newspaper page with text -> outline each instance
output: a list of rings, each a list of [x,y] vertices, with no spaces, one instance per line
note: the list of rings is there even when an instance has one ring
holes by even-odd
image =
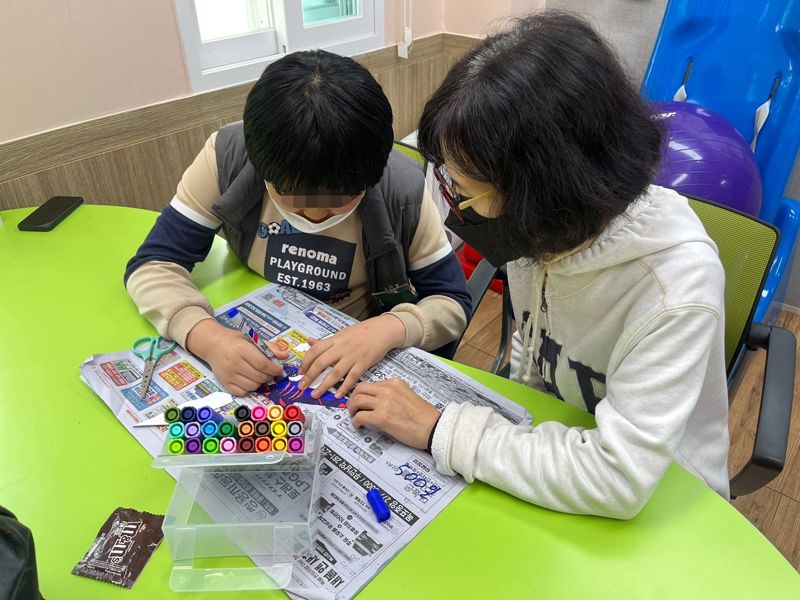
[[[226,312],[235,306],[263,338],[272,340],[291,354],[285,368],[288,378],[244,397],[236,397],[219,411],[229,414],[240,404],[301,402],[322,422],[322,447],[319,466],[312,549],[296,560],[288,593],[306,598],[346,599],[353,596],[467,486],[462,478],[440,475],[428,453],[407,447],[375,429],[354,429],[343,402],[328,392],[319,401],[298,390],[292,378],[308,349],[308,337],[323,338],[357,321],[291,287],[268,284],[217,310],[218,320],[226,324]],[[209,366],[179,347],[159,361],[150,388],[143,399],[137,391],[143,368],[142,360],[127,351],[91,356],[81,367],[81,377],[153,457],[160,452],[166,433],[166,427],[132,427],[170,407],[222,390]],[[514,423],[531,423],[532,417],[526,410],[431,355],[416,349],[395,350],[364,374],[362,381],[376,381],[400,377],[428,402],[441,409],[450,402],[469,402],[490,407]],[[293,501],[308,483],[300,481],[273,482],[219,474],[213,506],[205,507],[211,516],[244,509],[254,516],[293,510]],[[378,524],[366,499],[366,491],[378,487],[391,511],[391,519]]]

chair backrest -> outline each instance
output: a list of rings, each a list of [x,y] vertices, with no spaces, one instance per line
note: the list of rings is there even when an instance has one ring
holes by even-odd
[[[427,166],[427,162],[418,149],[402,142],[395,141],[393,145],[394,149],[404,154],[419,164],[423,171],[426,172]]]
[[[690,198],[689,203],[702,222],[709,236],[716,243],[726,279],[725,290],[725,351],[727,371],[730,375],[748,332],[779,240],[778,230],[770,224],[736,210],[701,199]]]

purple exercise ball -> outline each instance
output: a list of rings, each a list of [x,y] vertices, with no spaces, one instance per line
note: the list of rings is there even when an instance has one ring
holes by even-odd
[[[665,138],[660,166],[653,183],[675,190],[685,196],[705,199],[734,208],[751,215],[757,216],[761,207],[762,189],[759,167],[748,144],[739,132],[722,117],[700,105],[684,102],[653,103],[654,115],[664,126]]]

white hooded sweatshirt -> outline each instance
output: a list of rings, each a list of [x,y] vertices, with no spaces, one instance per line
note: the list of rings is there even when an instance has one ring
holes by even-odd
[[[517,325],[512,352],[512,378],[546,391],[595,414],[597,428],[568,427],[555,421],[517,427],[487,408],[453,403],[445,409],[434,434],[432,452],[441,473],[460,473],[468,482],[479,479],[533,503],[560,511],[626,519],[634,516],[644,507],[673,459],[728,499],[728,407],[724,352],[724,274],[714,245],[685,198],[669,189],[653,186],[587,246],[545,264],[522,260],[508,264],[510,289]]]

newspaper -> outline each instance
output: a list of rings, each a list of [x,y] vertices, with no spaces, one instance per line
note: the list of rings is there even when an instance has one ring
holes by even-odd
[[[317,400],[292,388],[291,377],[281,386],[272,386],[244,397],[237,397],[220,411],[231,412],[240,404],[279,402],[286,398],[306,404],[322,422],[323,431],[317,488],[320,497],[312,506],[317,512],[313,525],[313,551],[296,558],[288,593],[304,598],[351,599],[363,587],[440,512],[467,486],[462,478],[440,475],[430,454],[412,449],[371,428],[354,429],[342,402],[329,393]],[[142,377],[143,362],[129,351],[89,357],[81,367],[81,378],[99,395],[133,436],[155,457],[160,451],[166,434],[165,427],[131,427],[173,406],[221,390],[210,368],[199,359],[178,347],[159,362],[146,398],[141,398],[136,389]],[[350,317],[290,287],[270,283],[219,309],[217,319],[226,323],[224,313],[235,306],[255,327],[261,337],[272,340],[290,353],[285,371],[293,375],[308,349],[308,337],[322,338],[356,322]],[[530,423],[532,417],[525,409],[417,348],[391,351],[386,358],[366,372],[362,379],[371,382],[400,376],[420,395],[441,410],[449,402],[469,402],[490,407],[515,423]],[[223,477],[217,496],[220,502],[208,512],[226,511],[243,494],[260,507],[256,513],[275,508],[266,496],[277,488],[262,482],[232,482]],[[374,487],[381,489],[391,511],[391,519],[378,524],[366,500],[366,492]],[[286,506],[290,505],[293,494],[287,494]]]

